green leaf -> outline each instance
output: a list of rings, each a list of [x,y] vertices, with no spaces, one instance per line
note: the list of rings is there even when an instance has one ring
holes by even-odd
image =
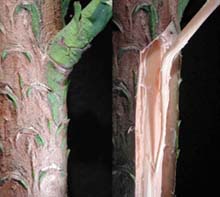
[[[22,52],[25,57],[27,58],[30,63],[31,63],[32,56],[31,55],[29,52]]]
[[[39,39],[40,35],[40,14],[38,8],[35,4],[32,4],[31,10],[32,14],[32,30],[36,38]]]
[[[62,140],[61,147],[62,150],[66,149],[67,145],[67,140],[65,136]]]
[[[19,14],[23,9],[23,8],[22,4],[18,5],[17,5],[15,9],[15,14]]]
[[[32,170],[32,175],[33,181],[35,178],[35,172],[36,171]]]
[[[7,86],[6,89],[7,93],[7,97],[10,99],[16,109],[18,107],[17,100],[18,100],[16,96],[11,89]]]
[[[24,9],[30,12],[30,13],[32,17],[32,30],[34,35],[37,40],[39,39],[40,35],[40,22],[41,18],[39,10],[36,4],[34,3],[30,4],[20,4],[16,7],[15,11],[15,15],[16,14],[20,13],[22,9]]]
[[[52,120],[48,120],[48,128],[50,133],[51,133],[52,127]]]
[[[5,88],[1,90],[0,94],[6,95],[8,99],[12,102],[13,105],[16,109],[18,106],[18,98],[17,97],[11,88],[7,85],[4,87]]]
[[[106,8],[109,8],[110,6],[104,3],[100,3],[96,8],[92,14],[91,17],[87,18],[92,22],[93,26],[92,24],[91,35],[94,36],[92,35],[96,36],[100,30],[101,31],[102,31],[109,19],[110,16],[111,18],[111,15],[105,13],[111,11]],[[101,19],[98,17],[102,17]]]
[[[7,50],[3,50],[1,56],[2,60],[5,60],[7,58],[8,52]]]
[[[47,173],[47,171],[40,171],[39,174],[39,183],[41,183],[43,179],[43,177],[44,179]]]
[[[80,2],[76,1],[75,3],[74,1],[74,17],[76,21],[79,21],[81,14],[81,6]]]
[[[66,156],[67,154],[67,160],[69,156],[71,151],[70,149],[67,149]]]
[[[35,141],[38,145],[39,146],[44,146],[45,142],[43,138],[40,134],[37,134],[35,137]]]
[[[178,159],[180,155],[180,151],[181,153],[180,149],[177,149],[176,152],[176,159]]]
[[[129,175],[132,180],[135,181],[136,179],[135,180],[135,175],[130,172],[128,172]]]
[[[59,99],[57,95],[56,94],[51,92],[52,93],[48,93],[48,98],[51,108],[53,118],[55,123],[58,124],[59,122],[59,109],[61,104]]]
[[[28,185],[27,182],[21,179],[16,179],[16,181],[22,185],[25,189],[28,189]]]
[[[30,97],[31,93],[33,89],[33,87],[32,86],[28,87],[28,88],[26,92],[27,97]]]
[[[58,72],[58,71],[53,64],[53,63],[50,62],[46,65],[47,69],[47,78],[48,84],[51,90],[57,93],[58,94],[64,92],[61,89],[62,82],[64,81],[65,77],[62,73]]]
[[[147,3],[141,3],[137,5],[134,9],[132,13],[132,15],[135,15],[136,14],[141,10],[145,11],[148,15],[149,11],[149,6],[151,6]]]
[[[137,13],[141,10],[142,10],[148,14],[149,16],[149,23],[151,38],[153,39],[157,36],[156,29],[157,25],[159,21],[159,17],[158,16],[157,11],[153,4],[141,3],[142,4],[138,4],[133,11],[132,15],[136,14]]]
[[[149,23],[150,27],[150,31],[152,39],[154,39],[157,35],[156,28],[159,21],[159,20],[156,8],[152,5],[150,7],[150,19]]]
[[[19,84],[22,89],[24,85],[24,82],[20,74],[18,74],[19,80]]]
[[[190,0],[178,0],[178,6],[177,10],[179,21],[181,21],[184,11],[188,4]]]
[[[82,54],[85,50],[94,37],[101,31],[102,31],[105,26],[110,19],[112,15],[112,5],[110,0],[92,0],[82,11],[79,2],[74,3],[75,14],[70,23],[59,32],[54,38],[51,42],[48,53],[51,59],[55,61],[58,64],[62,66],[67,69],[72,68],[72,66],[78,62]]]
[[[56,132],[56,136],[60,134],[63,129],[65,128],[65,124],[60,124],[57,129]]]
[[[61,3],[62,11],[61,9],[63,21],[65,21],[65,17],[67,13],[69,6],[70,0],[62,0]]]

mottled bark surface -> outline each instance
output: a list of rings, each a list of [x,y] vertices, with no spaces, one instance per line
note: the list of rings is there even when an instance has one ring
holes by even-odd
[[[57,197],[66,196],[66,171],[67,157],[69,152],[66,145],[66,133],[68,121],[66,106],[66,98],[67,88],[69,83],[67,79],[68,75],[94,37],[105,27],[112,15],[112,6],[110,0],[92,0],[83,10],[79,2],[74,2],[74,15],[70,22],[62,30],[61,2],[63,14],[68,7],[69,1],[51,0],[46,1],[34,0],[23,1],[21,0],[9,0],[0,3],[0,52],[1,56],[0,69],[0,195],[9,197],[16,196]]]
[[[48,100],[48,94],[53,91],[49,85],[49,79],[48,75],[51,67],[46,66],[49,60],[46,50],[46,46],[51,38],[55,35],[62,25],[61,21],[60,0],[38,1],[28,1],[8,0],[0,2],[0,21],[1,25],[0,38],[0,51],[1,55],[0,70],[0,144],[1,148],[0,153],[0,196],[3,197],[39,196],[56,197],[66,196],[66,164],[67,156],[65,127],[67,123],[65,98],[58,111],[59,116],[56,123],[52,114],[52,105]],[[38,15],[40,15],[40,23],[38,24]]]
[[[137,78],[140,55],[140,51],[150,43],[153,39],[157,35],[164,31],[170,22],[173,21],[176,26],[177,31],[179,31],[179,21],[177,11],[177,0],[154,1],[142,0],[115,0],[113,7],[113,20],[115,25],[115,29],[113,33],[113,114],[113,197],[119,197],[123,196],[130,197],[134,197],[135,185],[135,133],[134,129],[135,125],[135,114],[136,102],[135,98],[136,94]],[[174,177],[175,161],[175,157],[171,156],[169,148],[165,151],[166,162],[162,165],[168,165],[167,170],[163,177]],[[173,189],[173,180],[162,190],[164,191],[163,196],[170,196],[165,194],[168,190],[168,193]],[[173,131],[172,134],[165,140],[172,141],[175,137]],[[170,117],[172,113],[172,109],[168,116]],[[178,69],[174,71],[178,73]],[[163,180],[164,184],[167,180]]]

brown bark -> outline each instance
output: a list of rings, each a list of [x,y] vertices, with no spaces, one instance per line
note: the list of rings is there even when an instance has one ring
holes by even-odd
[[[0,32],[0,52],[2,56],[0,64],[0,144],[1,148],[0,153],[0,196],[4,197],[27,196],[47,196],[56,197],[66,196],[66,166],[67,154],[65,142],[66,142],[66,133],[64,132],[58,136],[56,134],[57,125],[53,119],[51,109],[47,95],[50,90],[47,85],[47,80],[46,76],[47,70],[46,66],[48,59],[45,48],[48,42],[57,32],[61,27],[60,6],[60,0],[38,1],[37,5],[42,15],[40,27],[41,29],[41,35],[40,40],[36,39],[32,31],[31,13],[24,9],[15,15],[16,6],[22,2],[18,0],[9,0],[0,2],[0,18],[1,26],[5,30]],[[66,105],[64,102],[59,115],[62,119],[66,118]],[[24,3],[33,3],[34,1],[29,0]],[[27,53],[32,57],[28,58]]]
[[[152,30],[150,26],[150,15],[142,10],[134,14],[134,11],[137,6],[141,4],[146,3],[155,7],[159,19],[155,29],[157,35],[163,32],[172,20],[176,26],[178,32],[179,28],[179,23],[177,17],[177,0],[154,1],[144,0],[115,0],[113,10],[113,20],[117,28],[117,30],[113,32],[113,149],[113,196],[117,197],[125,196],[130,197],[134,197],[135,193],[135,139],[135,133],[134,129],[135,125],[136,95],[136,91],[140,60],[140,53],[152,40]],[[163,173],[163,191],[162,196],[171,196],[174,189],[175,161],[175,156],[173,152],[173,147],[165,149],[165,157],[163,165],[166,169]],[[171,99],[172,106],[168,113],[168,120],[176,109],[177,103]],[[173,139],[175,139],[174,132],[170,133],[166,138],[167,144],[173,144]],[[179,69],[178,64],[173,74],[178,77]],[[177,116],[172,119],[172,123],[176,122]],[[175,90],[176,78],[172,89]],[[178,93],[176,91],[169,93],[172,95]],[[166,177],[169,177],[168,183]],[[173,126],[172,124],[167,127]]]

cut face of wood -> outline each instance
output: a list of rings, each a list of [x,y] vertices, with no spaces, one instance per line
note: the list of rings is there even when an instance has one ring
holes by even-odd
[[[135,138],[136,142],[136,186],[135,193],[136,197],[169,197],[174,195],[173,189],[175,181],[175,160],[177,151],[176,146],[178,123],[178,86],[180,82],[178,63],[178,55],[180,51],[208,17],[220,4],[220,0],[208,0],[206,3],[180,33],[178,37],[173,24],[171,23],[164,32],[140,53],[139,78],[137,87],[136,114],[135,130],[136,134]]]
[[[164,56],[175,39],[177,34],[173,23],[171,23],[163,33],[141,52],[140,57],[139,77],[137,94],[136,121],[136,197],[159,197],[162,193],[162,182],[163,166],[164,150],[167,145],[166,142],[166,131],[172,129],[167,127],[167,125],[174,125],[167,122],[168,118],[168,108],[165,112],[163,108],[164,103],[169,104],[169,100],[170,88],[166,89],[162,88],[163,85],[162,80],[162,74],[161,70]],[[169,106],[176,109],[176,100]],[[177,73],[177,69],[173,66],[174,72],[170,70],[170,73]],[[169,120],[176,122],[176,115],[174,118]],[[175,131],[176,132],[176,128],[173,128],[172,136]],[[168,88],[170,79],[168,79]],[[172,148],[175,148],[172,142]],[[175,140],[176,133],[174,138]]]

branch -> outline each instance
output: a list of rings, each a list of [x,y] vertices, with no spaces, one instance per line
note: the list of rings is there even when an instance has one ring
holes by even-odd
[[[172,66],[172,63],[170,63],[170,61],[172,62],[175,57],[188,42],[190,39],[196,32],[200,27],[206,20],[214,11],[220,4],[220,0],[207,0],[207,1],[205,4],[199,11],[184,28],[177,37],[177,38],[174,42],[164,58],[162,71],[163,70],[171,70],[167,68],[169,64],[170,65]]]
[[[162,62],[161,73],[161,78],[162,110],[162,114],[166,114],[167,110],[168,110],[169,98],[169,82],[171,78],[170,74],[171,72],[172,66],[176,56],[180,53],[181,49],[184,48],[190,39],[196,32],[200,27],[206,20],[214,11],[220,4],[220,0],[207,0],[203,7],[198,12],[184,28],[177,37],[166,54],[165,54]],[[166,117],[163,117],[162,123],[163,121],[162,129],[163,127],[163,133],[165,136],[166,126]]]
[[[93,0],[81,11],[81,6],[79,2],[74,2],[74,11],[75,13],[73,18],[70,23],[59,32],[54,38],[51,42],[48,50],[48,54],[51,59],[59,65],[61,65],[63,68],[70,69],[78,62],[82,54],[85,50],[89,44],[98,33],[102,31],[110,19],[112,15],[112,0]]]

